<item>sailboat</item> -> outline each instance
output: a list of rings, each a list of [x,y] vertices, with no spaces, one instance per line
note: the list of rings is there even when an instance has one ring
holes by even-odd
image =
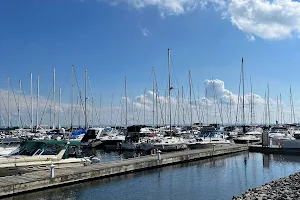
[[[187,147],[186,143],[184,139],[179,137],[175,137],[173,136],[172,123],[172,118],[171,99],[171,91],[173,88],[171,85],[170,66],[170,49],[168,49],[168,89],[169,117],[169,126],[167,131],[170,135],[171,136],[164,137],[160,137],[156,138],[154,144],[153,142],[154,148],[155,148],[162,151],[167,151],[180,150],[187,149]]]
[[[243,134],[239,136],[238,137],[233,139],[235,143],[243,144],[256,142],[260,141],[260,138],[253,134],[247,134],[246,130],[245,121],[245,107],[244,96],[245,98],[244,89],[244,62],[242,57],[241,71],[242,75],[241,79],[242,78],[243,95],[242,98],[242,132]]]

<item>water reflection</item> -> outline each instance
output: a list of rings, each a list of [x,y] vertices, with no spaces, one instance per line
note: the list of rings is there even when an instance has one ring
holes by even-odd
[[[298,157],[265,155],[257,153],[246,153],[241,153],[176,165],[113,177],[78,184],[74,185],[17,196],[6,199],[13,200],[38,199],[42,200],[59,199],[77,199],[81,200],[92,199],[121,200],[126,199],[137,200],[141,199],[146,200],[158,199],[187,200],[192,199],[221,200],[230,199],[234,196],[244,193],[247,189],[260,186],[267,182],[280,178],[299,171],[300,167],[299,163],[300,159]],[[117,153],[112,156],[120,156]],[[105,154],[110,155],[110,153]]]
[[[270,164],[270,156],[272,155],[268,154],[263,154],[263,167],[265,168],[269,168]]]

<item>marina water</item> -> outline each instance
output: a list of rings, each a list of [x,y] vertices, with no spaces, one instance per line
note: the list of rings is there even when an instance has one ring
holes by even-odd
[[[139,172],[92,181],[35,192],[7,198],[4,200],[26,200],[30,199],[49,200],[55,199],[84,200],[91,199],[120,200],[130,199],[131,200],[150,200],[154,199],[191,200],[195,199],[216,200],[227,200],[233,197],[244,193],[247,189],[260,186],[266,183],[289,175],[300,171],[300,158],[296,156],[282,155],[265,155],[258,153],[245,152],[181,164]],[[102,160],[106,161],[119,159],[121,155],[117,153],[111,153],[95,152],[100,155]]]

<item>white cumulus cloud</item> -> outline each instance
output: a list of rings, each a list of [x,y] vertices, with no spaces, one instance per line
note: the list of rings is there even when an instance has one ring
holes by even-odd
[[[203,9],[209,4],[216,8],[215,10],[221,14],[223,18],[230,20],[232,24],[245,33],[249,41],[254,41],[256,36],[263,39],[274,40],[289,38],[295,35],[299,36],[300,26],[300,2],[291,0],[113,0],[115,1],[107,0],[97,0],[107,2],[114,6],[124,4],[136,9],[142,9],[148,7],[157,7],[162,17],[169,15],[181,15],[194,10],[197,8]],[[144,35],[149,35],[148,31],[146,28],[145,30],[141,30]]]
[[[264,39],[283,39],[291,36],[295,33],[299,34],[300,26],[300,3],[295,1],[289,0],[276,0],[272,1],[268,0],[231,0],[228,6],[227,14],[233,24],[243,31],[250,35],[250,40],[254,39],[254,35]]]

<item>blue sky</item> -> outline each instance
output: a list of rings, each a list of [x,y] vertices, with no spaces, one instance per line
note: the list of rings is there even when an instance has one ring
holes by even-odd
[[[296,19],[300,20],[300,3],[288,0],[284,1],[249,1],[233,0],[229,1],[215,0],[184,1],[174,0],[167,1],[139,0],[121,0],[113,2],[106,0],[70,0],[66,1],[52,0],[29,0],[25,1],[3,0],[0,4],[0,22],[1,26],[0,39],[0,65],[1,69],[0,80],[0,87],[6,89],[6,77],[10,76],[15,90],[20,78],[24,83],[24,90],[29,94],[29,73],[33,73],[35,79],[38,74],[41,78],[41,96],[47,96],[52,84],[52,67],[56,68],[58,85],[63,88],[64,102],[70,102],[71,76],[71,66],[75,65],[77,77],[83,88],[83,71],[87,68],[95,98],[98,99],[101,91],[103,104],[110,105],[112,92],[119,99],[123,88],[123,80],[126,75],[128,83],[128,94],[137,96],[142,94],[145,87],[151,90],[151,68],[155,67],[158,83],[165,83],[167,79],[167,49],[171,48],[172,62],[172,78],[177,87],[183,86],[188,90],[188,70],[192,70],[193,86],[200,86],[200,94],[204,96],[204,80],[213,78],[223,80],[227,89],[235,94],[238,92],[241,57],[245,60],[246,91],[249,92],[249,77],[252,76],[253,92],[263,97],[268,82],[270,86],[270,95],[274,100],[280,92],[288,105],[289,95],[289,86],[293,86],[293,96],[295,106],[300,98],[300,94],[297,90],[299,83],[300,44],[299,36],[300,24]],[[285,10],[291,15],[286,16]],[[161,92],[165,89],[161,86]]]

